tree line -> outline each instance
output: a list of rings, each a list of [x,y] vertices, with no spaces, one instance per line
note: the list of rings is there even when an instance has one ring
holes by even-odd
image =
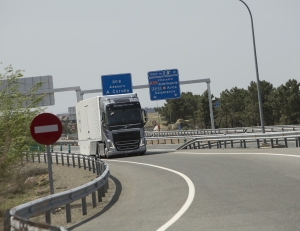
[[[212,96],[214,118],[215,128],[226,128],[252,126],[256,126],[260,125],[260,119],[257,88],[257,82],[251,81],[247,89],[234,87],[229,90],[222,91],[219,98]],[[300,84],[294,79],[290,79],[285,83],[276,88],[269,82],[265,81],[260,81],[261,94],[264,122],[265,126],[280,125],[285,125],[300,124],[300,95],[299,88]],[[190,92],[182,92],[180,98],[166,100],[165,105],[154,109],[158,112],[166,122],[166,125],[176,123],[178,119],[182,119],[182,129],[202,129],[211,128],[211,123],[209,105],[208,94],[207,90],[201,95],[197,95]]]

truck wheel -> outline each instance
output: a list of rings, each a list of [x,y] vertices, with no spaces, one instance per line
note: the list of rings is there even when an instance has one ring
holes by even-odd
[[[102,143],[98,143],[97,154],[99,157],[100,158],[101,158],[105,157],[104,152],[104,145]]]
[[[108,154],[107,155],[107,150],[104,145],[104,155],[106,159],[109,159],[110,158]]]
[[[100,159],[101,157],[101,150],[99,142],[98,144],[96,157]]]

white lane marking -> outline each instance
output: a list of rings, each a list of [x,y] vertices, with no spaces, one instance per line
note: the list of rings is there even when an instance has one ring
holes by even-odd
[[[188,196],[186,201],[179,211],[166,223],[158,229],[156,230],[159,231],[163,231],[170,227],[173,224],[185,213],[192,203],[193,200],[195,195],[195,187],[193,183],[190,179],[190,178],[183,174],[183,173],[176,171],[172,169],[167,168],[155,165],[148,164],[144,163],[134,162],[127,161],[111,160],[104,160],[107,161],[111,161],[115,162],[128,163],[142,165],[153,167],[161,169],[172,172],[179,175],[180,176],[187,182],[189,190]]]
[[[296,157],[300,158],[300,155],[285,154],[269,153],[203,153],[187,152],[175,152],[171,154],[173,154],[180,153],[178,154],[183,154],[200,155],[264,155],[279,156]]]
[[[39,126],[34,127],[34,131],[36,134],[41,133],[53,132],[58,131],[58,126],[56,123],[55,125],[51,125]]]

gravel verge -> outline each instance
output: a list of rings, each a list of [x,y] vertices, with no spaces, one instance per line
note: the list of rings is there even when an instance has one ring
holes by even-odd
[[[93,216],[93,217],[97,216],[110,201],[114,194],[115,190],[115,185],[113,181],[109,177],[109,188],[105,196],[106,197],[102,197],[102,202],[97,201],[97,205],[94,209],[92,206],[92,196],[90,195],[86,198],[87,204],[87,215],[82,215],[81,200],[76,201],[71,204],[71,222],[69,223],[66,222],[66,216],[65,207],[56,208],[55,214],[51,214],[51,224],[57,226],[62,226],[66,228],[70,227],[79,223]],[[91,171],[80,169],[77,167],[70,167],[59,165],[53,164],[52,167],[53,175],[53,179],[54,193],[58,193],[64,191],[72,189],[87,183],[90,181],[95,179],[96,174]],[[40,214],[40,216],[29,219],[36,222],[45,223],[45,216]],[[44,166],[48,169],[48,165],[43,163],[31,163],[34,165]],[[50,186],[49,189],[50,192]]]

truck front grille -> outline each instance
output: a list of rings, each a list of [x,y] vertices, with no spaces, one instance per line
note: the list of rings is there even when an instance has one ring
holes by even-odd
[[[139,148],[140,138],[140,133],[139,131],[135,131],[133,132],[125,132],[114,134],[113,133],[113,138],[115,146],[118,151],[121,151],[134,150]]]

